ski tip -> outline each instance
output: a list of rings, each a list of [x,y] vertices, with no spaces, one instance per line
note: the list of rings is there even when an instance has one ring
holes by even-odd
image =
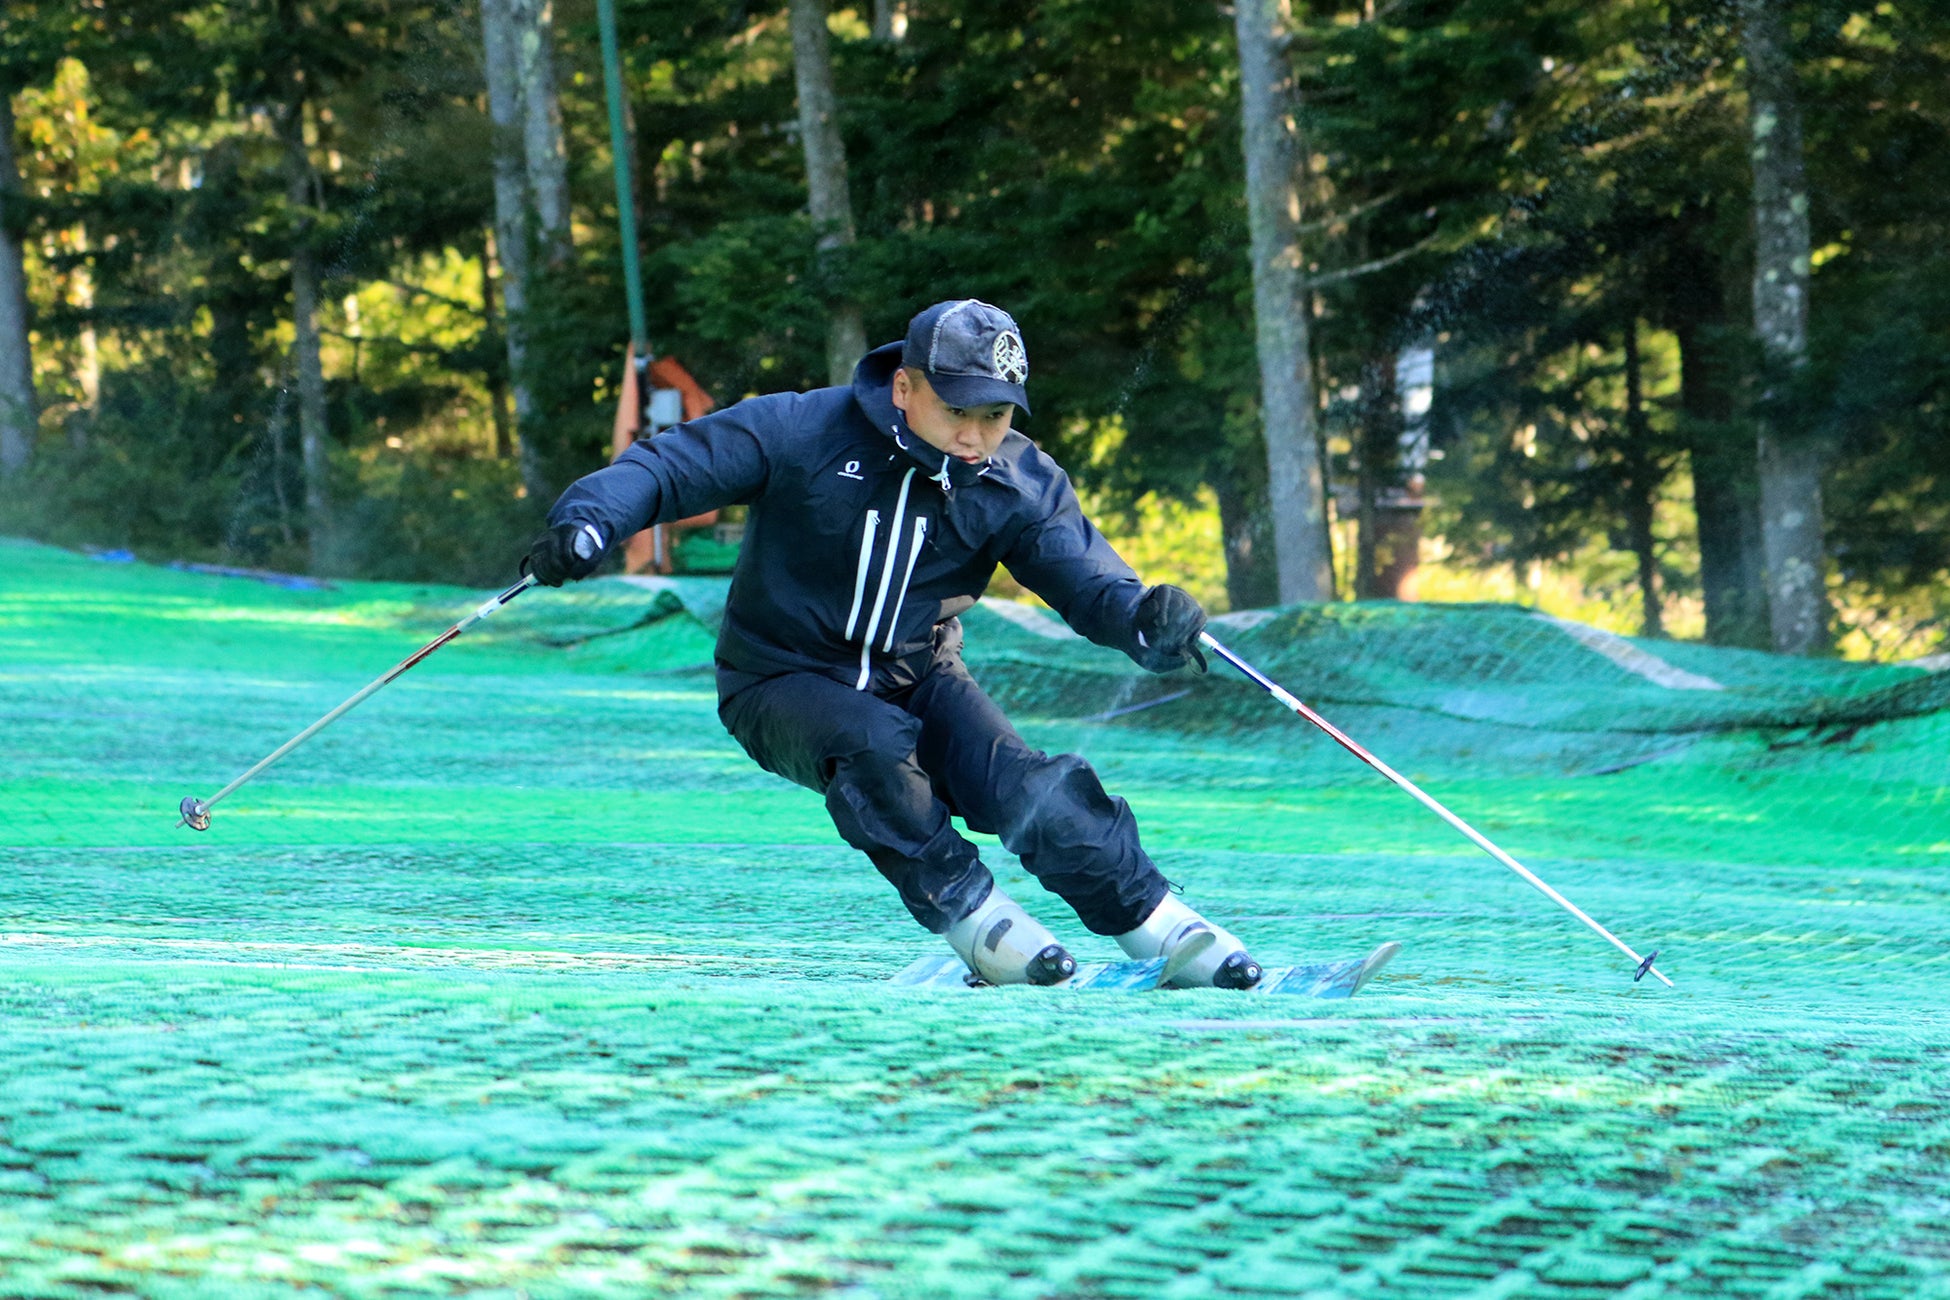
[[[1645,956],[1636,969],[1634,977],[1634,983],[1640,982],[1653,968],[1654,963],[1659,954],[1659,950],[1654,949]]]
[[[1362,962],[1348,996],[1354,996],[1387,965],[1402,950],[1402,943],[1395,941],[1388,941],[1372,950]]]

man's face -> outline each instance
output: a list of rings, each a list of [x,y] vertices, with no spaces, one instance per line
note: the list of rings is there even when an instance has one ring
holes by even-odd
[[[1001,402],[965,408],[948,405],[920,374],[903,366],[893,377],[892,403],[903,412],[912,431],[932,447],[971,464],[981,463],[993,455],[1009,432],[1014,408],[1013,403]]]

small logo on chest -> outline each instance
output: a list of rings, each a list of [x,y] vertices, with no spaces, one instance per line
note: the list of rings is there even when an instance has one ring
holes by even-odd
[[[848,460],[842,469],[838,471],[838,476],[857,481],[864,481],[864,476],[860,473],[861,462],[857,460]]]

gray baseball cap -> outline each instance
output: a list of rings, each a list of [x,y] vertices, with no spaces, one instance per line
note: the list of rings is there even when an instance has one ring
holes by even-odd
[[[1018,325],[1004,310],[972,298],[937,303],[912,318],[904,343],[902,364],[922,370],[933,388],[949,405],[968,407],[1000,402],[1014,403],[1026,416],[1031,412],[1024,387],[1029,371],[1026,349]]]

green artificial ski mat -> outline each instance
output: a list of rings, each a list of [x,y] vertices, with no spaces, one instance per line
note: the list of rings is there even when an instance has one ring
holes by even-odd
[[[0,1297],[1132,1297],[1950,1297],[1950,675],[1931,663],[1866,667],[1615,638],[1506,607],[1333,606],[1228,619],[1214,631],[1640,949],[1659,948],[1668,991],[1415,804],[1235,676],[1150,678],[1027,607],[984,604],[967,618],[970,662],[1037,744],[1084,753],[1132,804],[1163,870],[1270,964],[1346,955],[1397,939],[1403,954],[1352,1002],[1175,993],[928,992],[886,982],[931,947],[868,864],[836,841],[817,798],[757,771],[717,725],[708,659],[722,583],[605,581],[526,595],[221,804],[207,835],[174,827],[181,797],[206,796],[476,604],[481,592],[362,583],[297,586],[0,544]],[[991,842],[990,863],[1088,961],[1119,954],[1075,925]]]

